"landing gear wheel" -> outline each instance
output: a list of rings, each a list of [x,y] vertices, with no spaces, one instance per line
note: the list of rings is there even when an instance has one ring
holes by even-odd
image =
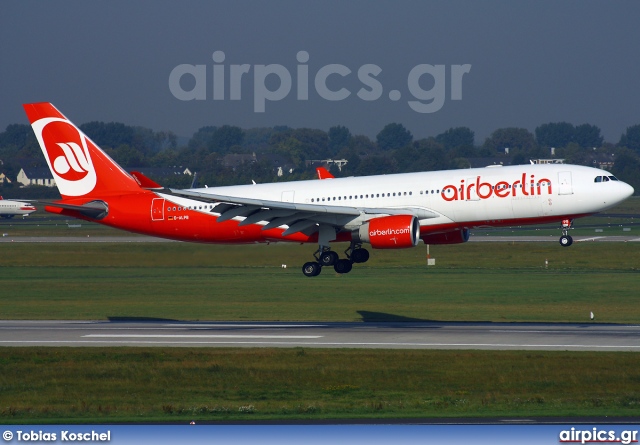
[[[303,265],[302,270],[303,274],[308,277],[314,277],[320,274],[322,269],[322,266],[317,262],[308,262]]]
[[[357,248],[359,249],[354,249],[351,254],[351,259],[352,259],[354,263],[365,263],[369,258],[369,251],[363,248]]]
[[[571,236],[569,235],[565,235],[561,236],[559,241],[561,246],[566,247],[570,247],[573,242],[573,240]]]
[[[319,255],[319,263],[323,266],[331,266],[336,264],[336,263],[339,259],[339,257],[337,253],[333,251],[326,251]]]
[[[340,274],[344,274],[349,273],[352,269],[352,263],[350,260],[346,259],[340,259],[335,263],[334,268],[335,271]]]

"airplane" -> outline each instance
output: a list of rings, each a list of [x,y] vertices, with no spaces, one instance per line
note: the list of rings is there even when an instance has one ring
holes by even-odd
[[[605,170],[582,166],[561,164],[536,164],[316,180],[184,189],[165,188],[138,172],[131,174],[123,169],[50,103],[24,104],[25,111],[61,194],[62,200],[46,202],[45,210],[137,233],[181,241],[230,244],[289,242],[318,244],[312,260],[303,265],[302,272],[307,278],[319,275],[324,267],[332,267],[339,274],[349,273],[354,265],[369,260],[369,252],[363,245],[368,244],[375,249],[397,249],[415,247],[421,239],[425,244],[454,244],[468,241],[471,228],[479,228],[562,222],[560,244],[567,247],[573,243],[568,231],[574,219],[596,213],[622,202],[634,193],[634,189]],[[331,242],[350,242],[343,258],[331,248]],[[318,178],[329,178],[321,171]]]
[[[6,200],[0,195],[0,217],[7,219],[12,218],[17,215],[22,215],[23,218],[36,211],[36,208],[32,204],[25,202]]]

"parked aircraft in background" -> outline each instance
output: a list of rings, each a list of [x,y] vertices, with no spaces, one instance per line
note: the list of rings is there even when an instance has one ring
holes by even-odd
[[[281,241],[318,244],[313,259],[302,266],[305,276],[317,276],[324,267],[332,266],[338,273],[349,273],[353,264],[366,262],[370,256],[363,244],[379,249],[413,248],[421,240],[428,244],[453,244],[467,241],[472,228],[563,222],[561,245],[568,246],[573,242],[567,231],[573,219],[596,213],[619,203],[634,194],[633,188],[604,170],[574,165],[526,165],[346,178],[177,190],[163,187],[138,173],[127,173],[50,103],[33,103],[24,107],[62,197],[60,201],[46,203],[47,211],[96,222],[133,232],[183,241],[233,244]],[[351,242],[342,259],[329,245],[334,241]],[[319,178],[330,178],[321,170]]]
[[[12,218],[17,215],[21,215],[25,217],[37,210],[31,203],[10,200],[6,200],[0,195],[0,217],[5,218]]]

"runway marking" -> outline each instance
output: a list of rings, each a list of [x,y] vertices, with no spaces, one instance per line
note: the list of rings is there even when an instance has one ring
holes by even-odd
[[[260,339],[314,339],[321,338],[324,336],[300,335],[296,336],[278,335],[234,335],[212,334],[199,335],[189,334],[112,334],[89,334],[81,336],[84,338],[164,338],[226,338],[249,339],[253,338]]]
[[[606,238],[603,236],[599,236],[595,237],[579,239],[575,239],[576,242],[589,241],[597,241],[595,240]]]
[[[223,323],[215,324],[197,324],[168,324],[162,325],[168,327],[186,327],[190,328],[199,327],[227,327],[250,328],[256,327],[265,328],[286,328],[309,327],[325,327],[328,325],[322,324],[256,324],[227,324]]]
[[[512,330],[501,330],[495,329],[488,332],[497,333],[508,333],[512,334],[525,333],[538,333],[561,334],[576,335],[585,333],[600,334],[612,334],[616,335],[623,334],[630,334],[625,331],[616,331],[604,329],[600,329],[596,331],[585,331],[563,330],[520,330],[516,329]]]
[[[208,326],[202,325],[198,325],[174,327],[122,327],[111,325],[96,325],[80,327],[48,326],[4,326],[0,325],[0,330],[30,330],[34,331],[43,330],[76,331],[80,330],[84,331],[89,330],[105,330],[128,331],[182,331],[191,329],[196,330],[203,330],[209,328],[258,328],[261,330],[278,330],[287,328],[327,327],[322,325],[310,326],[304,326],[296,325],[288,326],[246,325],[242,326],[238,325],[212,325]]]

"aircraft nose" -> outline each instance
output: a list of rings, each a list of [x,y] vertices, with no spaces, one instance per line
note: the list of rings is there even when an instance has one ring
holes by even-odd
[[[630,185],[624,182],[620,181],[620,187],[621,185],[620,192],[620,196],[621,200],[625,200],[633,195],[635,191],[633,187]]]

